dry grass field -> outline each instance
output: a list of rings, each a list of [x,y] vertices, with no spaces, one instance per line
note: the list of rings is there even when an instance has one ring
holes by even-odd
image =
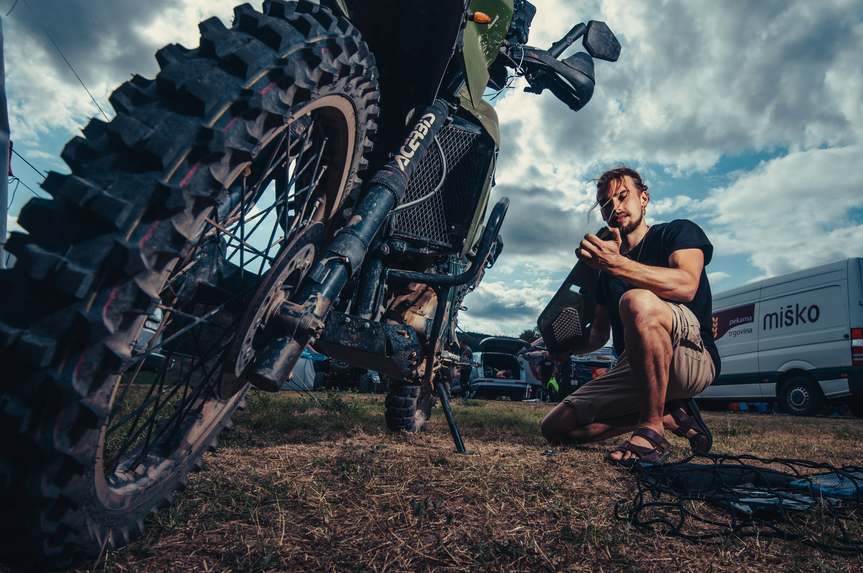
[[[419,435],[391,434],[384,429],[382,395],[318,394],[319,403],[291,392],[276,396],[254,393],[246,411],[236,415],[237,425],[200,473],[191,476],[191,487],[177,494],[175,504],[151,518],[144,537],[85,566],[82,571],[592,571],[670,572],[781,571],[823,572],[863,570],[863,556],[825,552],[795,541],[757,537],[724,536],[704,542],[690,541],[615,519],[615,503],[632,498],[637,483],[633,473],[602,461],[611,443],[544,454],[548,448],[537,429],[550,404],[458,399],[451,402],[470,455],[457,455],[440,407],[436,408],[428,430]],[[847,418],[794,418],[784,415],[704,413],[716,437],[714,452],[812,460],[840,466],[860,465],[863,457],[863,421]],[[676,461],[685,457],[688,443],[669,434]],[[860,540],[863,516],[853,513],[848,529]],[[722,517],[724,510],[697,503],[690,510]],[[826,535],[812,519],[813,536]]]

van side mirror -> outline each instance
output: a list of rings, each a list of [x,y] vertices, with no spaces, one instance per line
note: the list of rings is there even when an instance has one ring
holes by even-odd
[[[618,61],[621,50],[621,46],[613,33],[610,29],[604,22],[594,21],[590,21],[587,26],[583,41],[583,45],[586,50],[592,57],[612,62]]]

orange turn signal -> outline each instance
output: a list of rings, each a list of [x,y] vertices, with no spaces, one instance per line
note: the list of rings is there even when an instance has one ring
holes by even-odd
[[[492,21],[490,17],[486,14],[481,12],[475,12],[468,15],[469,20],[478,24],[488,24]]]

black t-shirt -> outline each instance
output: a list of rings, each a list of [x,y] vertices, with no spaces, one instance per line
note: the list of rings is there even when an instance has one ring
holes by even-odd
[[[694,299],[689,302],[681,303],[693,312],[700,325],[700,333],[706,349],[712,357],[718,376],[720,369],[720,357],[714,341],[712,326],[712,295],[705,268],[712,259],[713,247],[703,230],[696,224],[688,220],[676,220],[651,226],[642,241],[625,256],[642,264],[651,266],[669,268],[669,258],[673,252],[684,249],[699,248],[704,254],[704,265]],[[623,326],[619,312],[619,301],[623,294],[634,287],[621,280],[601,271],[597,289],[597,303],[607,307],[612,331],[614,350],[619,354],[625,349]]]
[[[540,374],[543,382],[547,382],[554,374],[556,363],[552,360],[548,358],[544,358],[544,359],[540,361],[539,366]]]

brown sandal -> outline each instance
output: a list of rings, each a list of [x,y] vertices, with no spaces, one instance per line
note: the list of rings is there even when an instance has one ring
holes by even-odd
[[[680,408],[669,413],[678,425],[678,428],[671,430],[673,434],[688,439],[693,453],[708,453],[712,447],[713,441],[712,435],[703,420],[694,399],[690,398],[686,403],[692,412],[692,414],[688,414],[684,409]],[[695,430],[696,434],[690,437],[686,436],[690,430]]]
[[[643,427],[639,427],[634,431],[633,436],[637,436],[642,438],[649,442],[653,447],[649,447],[633,444],[628,440],[625,441],[612,451],[629,452],[635,455],[627,459],[619,460],[615,460],[609,457],[605,458],[611,463],[628,467],[632,465],[637,461],[654,464],[662,463],[670,454],[670,445],[666,439],[661,435],[649,428]]]

